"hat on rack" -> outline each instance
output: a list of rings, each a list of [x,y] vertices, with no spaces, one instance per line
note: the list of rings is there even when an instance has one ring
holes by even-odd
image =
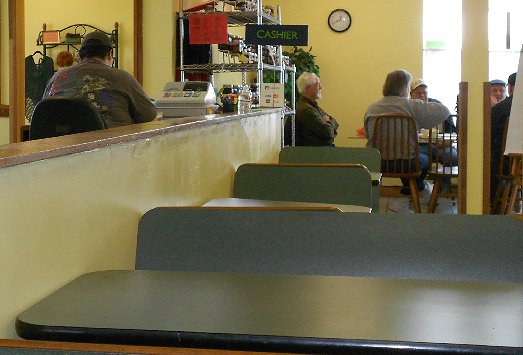
[[[495,80],[491,80],[490,83],[492,85],[501,85],[506,86],[506,84],[503,80],[497,79],[493,79]]]
[[[412,81],[410,85],[411,90],[415,90],[416,88],[420,86],[424,86],[427,87],[427,83],[426,85],[423,79],[419,78],[412,80]]]
[[[112,42],[108,35],[100,31],[94,31],[87,34],[83,37],[82,45],[81,46],[82,48],[95,47],[105,47],[112,48],[113,46]]]

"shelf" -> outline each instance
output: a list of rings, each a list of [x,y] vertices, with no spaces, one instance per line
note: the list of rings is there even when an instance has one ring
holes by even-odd
[[[217,11],[209,14],[228,14],[228,24],[234,26],[239,26],[247,24],[258,24],[258,18],[257,11],[242,11],[222,12]],[[263,12],[261,15],[262,24],[278,24],[277,19]],[[187,18],[192,14],[204,14],[201,12],[196,12],[188,13],[184,13],[184,17]]]
[[[257,63],[246,64],[238,63],[228,63],[226,64],[202,64],[184,65],[182,70],[189,72],[245,72],[254,72],[259,69]],[[263,64],[262,70],[270,70],[279,71],[281,70],[280,66],[273,65],[267,64]],[[292,67],[286,67],[285,71],[291,72],[296,70]]]
[[[243,61],[251,61],[252,63],[243,63],[239,62],[240,54],[236,53],[232,54],[228,51],[231,60],[238,60],[238,63],[228,61],[222,57],[223,63],[193,64],[183,65],[184,56],[180,54],[180,66],[181,80],[184,81],[184,73],[202,73],[209,74],[212,83],[214,79],[213,73],[223,73],[240,72],[242,75],[242,85],[246,84],[247,72],[251,72],[256,73],[255,81],[258,83],[263,82],[263,77],[265,73],[272,71],[279,73],[280,79],[284,78],[286,73],[292,73],[286,77],[292,85],[292,89],[295,90],[295,74],[296,70],[295,66],[269,64],[265,62],[275,62],[280,63],[284,58],[275,59],[277,54],[271,52],[270,58],[263,56],[262,46],[258,45],[257,50],[258,56],[251,56],[251,53],[244,53],[245,58],[241,57]],[[208,14],[227,14],[227,27],[238,27],[252,24],[267,25],[279,25],[280,21],[269,13],[261,9],[262,0],[255,0],[257,10],[251,11],[213,11]],[[290,107],[285,107],[281,108],[281,112],[282,118],[286,116],[294,117],[295,113],[294,94],[290,103]],[[180,14],[180,19],[185,19],[189,18],[191,14],[203,14],[204,12],[182,12]],[[224,5],[222,10],[227,10],[225,4],[230,5],[236,5],[236,2],[224,0]],[[283,148],[284,143],[283,124],[282,126],[282,139],[281,143]],[[184,45],[183,39],[184,31],[180,40],[180,46]],[[180,8],[183,9],[183,0],[180,0]],[[281,54],[281,46],[278,46],[278,55]],[[214,58],[215,63],[220,58]],[[251,51],[248,48],[246,52]]]
[[[240,11],[236,12],[228,12],[228,20],[229,24],[233,25],[254,24],[258,23],[258,17],[256,11]],[[279,22],[275,18],[265,13],[261,14],[263,24],[276,24]]]

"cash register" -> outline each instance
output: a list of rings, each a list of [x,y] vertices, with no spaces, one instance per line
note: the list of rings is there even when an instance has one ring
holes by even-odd
[[[170,82],[165,85],[163,90],[159,97],[155,101],[157,111],[161,113],[163,118],[196,116],[210,114],[215,112],[217,107],[215,92],[211,83],[202,81],[191,81],[187,82]]]

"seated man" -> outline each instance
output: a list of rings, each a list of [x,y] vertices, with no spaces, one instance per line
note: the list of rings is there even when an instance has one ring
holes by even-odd
[[[410,93],[411,99],[419,99],[425,102],[442,103],[435,99],[428,97],[428,87],[426,83],[421,79],[416,79],[411,82],[410,89]],[[443,149],[439,149],[439,154],[436,154],[436,150],[431,151],[433,160],[437,157],[443,157],[445,152],[445,162],[450,163],[449,165],[454,166],[458,166],[458,153],[456,148],[452,148],[451,150],[447,149],[443,153]],[[444,131],[447,133],[452,133],[456,132],[456,127],[453,120],[453,116],[449,114],[449,116],[444,122]],[[429,152],[428,143],[420,143],[419,146],[420,153],[422,153],[428,156]],[[448,181],[442,185],[447,185],[451,183]],[[447,155],[450,153],[450,156]]]
[[[438,103],[430,103],[419,100],[413,100],[409,99],[410,83],[412,77],[410,73],[404,70],[397,70],[388,74],[383,88],[383,95],[384,97],[370,105],[364,117],[364,123],[366,136],[368,140],[367,146],[372,146],[373,134],[373,127],[376,116],[381,114],[396,113],[410,115],[416,120],[417,130],[424,128],[431,128],[443,122],[450,114],[449,110],[442,104]],[[419,161],[421,168],[421,174],[417,181],[418,190],[422,192],[425,188],[425,184],[424,180],[428,172],[428,156],[421,153],[419,155]],[[410,190],[407,179],[403,179],[402,182],[404,187],[401,192],[404,194],[409,194]],[[382,172],[386,172],[388,164],[386,161],[382,161]],[[414,157],[409,157],[412,163]],[[418,137],[410,137],[414,140]],[[410,133],[404,132],[405,136]]]
[[[499,79],[495,79],[490,81],[491,87],[490,85],[490,89],[491,107],[492,107],[503,100],[507,97],[506,90],[506,83],[502,80]]]
[[[492,109],[491,114],[491,153],[490,186],[490,191],[491,201],[493,201],[499,181],[498,175],[499,173],[501,158],[504,152],[503,142],[504,138],[504,129],[509,119],[510,115],[517,73],[512,73],[508,79],[508,91],[509,97],[495,105]],[[507,168],[509,167],[505,166],[503,167]]]
[[[83,97],[97,109],[108,128],[151,121],[156,118],[156,109],[134,77],[122,70],[112,67],[113,59],[113,51],[111,39],[104,32],[94,31],[85,35],[79,51],[81,63],[60,70],[50,79],[44,92],[43,98],[50,96]]]
[[[334,146],[334,139],[337,134],[337,130],[339,126],[335,118],[329,115],[319,107],[316,101],[321,98],[322,88],[319,77],[315,73],[305,72],[297,79],[297,86],[300,97],[296,106],[295,131],[295,146]],[[290,124],[291,120],[287,119],[285,130],[288,137],[291,130]]]

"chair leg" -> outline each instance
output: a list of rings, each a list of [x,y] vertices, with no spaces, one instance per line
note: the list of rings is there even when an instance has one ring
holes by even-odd
[[[503,187],[502,183],[503,181],[500,177],[496,190],[494,197],[494,199],[491,203],[491,207],[490,214],[500,214],[501,204],[501,196]]]
[[[500,200],[499,214],[506,215],[504,214],[509,214],[510,210],[509,209],[509,199],[512,182],[508,179],[502,189]]]
[[[434,213],[435,211],[436,206],[441,185],[442,177],[440,176],[436,176],[434,180],[434,184],[429,203],[428,212],[430,213]]]
[[[416,182],[414,178],[410,178],[409,181],[409,185],[410,189],[415,212],[417,213],[421,213],[420,205],[419,200],[419,195],[417,186]]]
[[[521,186],[521,181],[516,180],[514,181],[513,181],[511,189],[508,196],[507,204],[507,208],[505,214],[513,214],[515,205],[515,202],[520,189],[521,189],[522,185]]]

